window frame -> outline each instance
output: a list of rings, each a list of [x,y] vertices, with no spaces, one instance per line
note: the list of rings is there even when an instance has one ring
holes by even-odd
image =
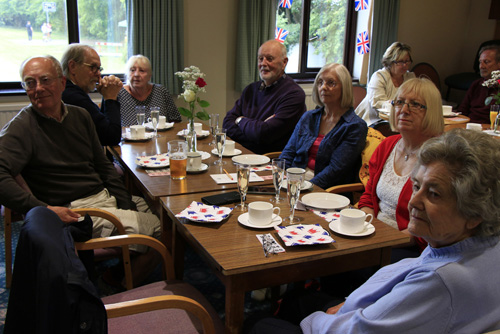
[[[311,4],[312,0],[303,0],[302,7],[303,14],[302,18],[300,40],[299,68],[300,73],[286,73],[298,83],[304,82],[312,82],[321,68],[315,67],[307,67],[307,56],[309,32],[310,12]],[[343,65],[346,66],[350,73],[353,73],[355,50],[355,39],[357,20],[357,11],[354,10],[354,1],[347,1],[348,4],[345,35],[345,40],[343,58]]]
[[[67,27],[68,37],[68,44],[80,42],[79,35],[78,5],[78,0],[66,0]],[[25,90],[21,86],[21,80],[17,81],[9,82],[0,82],[0,95],[4,96],[17,95],[25,95]],[[124,74],[122,73],[120,74],[113,74],[123,80],[124,80]]]

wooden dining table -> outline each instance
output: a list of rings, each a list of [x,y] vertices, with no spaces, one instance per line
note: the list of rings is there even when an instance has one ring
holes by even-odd
[[[219,157],[211,153],[214,147],[209,145],[212,140],[211,134],[197,139],[197,150],[208,153],[211,157],[201,162],[208,165],[208,170],[200,173],[188,173],[186,178],[182,180],[172,180],[169,175],[157,176],[150,176],[144,168],[136,164],[136,158],[142,156],[150,156],[168,152],[168,141],[175,140],[184,140],[184,137],[178,135],[179,131],[186,129],[187,122],[175,123],[173,127],[165,131],[158,131],[160,137],[141,142],[131,141],[122,141],[119,145],[108,147],[108,150],[123,168],[126,186],[133,193],[137,193],[144,196],[153,211],[159,214],[160,210],[159,198],[163,196],[172,196],[176,195],[238,188],[236,183],[224,184],[217,184],[209,175],[214,174],[224,174],[224,169],[229,173],[235,173],[237,168],[230,157],[223,157],[225,165],[221,167],[213,164]],[[236,142],[235,148],[241,151],[241,154],[251,154],[253,153]],[[261,182],[256,182],[255,185],[261,185],[272,184],[272,180],[268,179]],[[203,130],[207,131],[208,127],[203,124]],[[258,172],[257,174],[271,174]]]
[[[336,242],[328,244],[286,247],[274,229],[256,229],[245,226],[238,222],[241,212],[234,210],[228,218],[219,223],[206,223],[192,222],[184,218],[174,217],[194,201],[200,201],[201,197],[211,194],[207,192],[162,197],[162,221],[169,221],[173,232],[173,247],[172,252],[177,277],[182,277],[185,245],[189,244],[205,261],[225,286],[225,327],[227,333],[241,333],[244,316],[244,298],[247,291],[289,283],[374,266],[383,266],[390,263],[391,248],[409,242],[408,236],[376,219],[372,222],[376,231],[367,237],[346,237],[329,231],[328,222],[311,211],[295,211],[295,215],[300,218],[302,224],[319,224],[331,233]],[[285,252],[266,257],[261,244],[256,235],[270,232],[277,242],[284,247]],[[249,194],[246,202],[261,201],[269,201],[272,195],[259,195]],[[278,205],[281,210],[280,217],[286,217],[290,210],[285,201]],[[312,191],[325,192],[316,186]],[[229,191],[222,189],[221,193]],[[304,191],[301,196],[308,192]]]

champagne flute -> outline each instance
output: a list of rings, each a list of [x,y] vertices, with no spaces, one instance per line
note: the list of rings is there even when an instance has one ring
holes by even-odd
[[[151,122],[154,129],[154,137],[159,137],[157,133],[157,129],[159,122],[159,118],[160,108],[156,107],[151,107]]]
[[[209,122],[210,130],[212,137],[212,142],[208,144],[211,146],[215,146],[216,145],[215,140],[215,129],[219,127],[219,114],[210,114]]]
[[[272,168],[273,182],[275,189],[275,197],[270,200],[271,202],[275,203],[279,203],[285,198],[280,198],[280,189],[282,185],[284,176],[285,168],[285,159],[275,158],[277,159],[272,159]]]
[[[304,179],[305,170],[301,168],[289,168],[286,170],[287,178],[287,196],[290,207],[290,216],[285,218],[284,221],[292,224],[301,220],[294,216],[295,206],[299,198],[300,194],[301,185]]]
[[[226,164],[226,162],[221,160],[223,159],[222,158],[225,146],[226,136],[226,129],[220,128],[216,128],[215,133],[216,133],[215,138],[216,147],[218,154],[219,158],[218,161],[214,162],[215,165],[217,165],[221,166]]]
[[[240,195],[241,201],[242,202],[234,207],[243,212],[248,210],[247,209],[247,205],[245,204],[249,181],[250,173],[250,165],[242,164],[237,164],[237,178],[238,190]]]
[[[137,119],[138,126],[139,125],[144,125],[145,119],[145,115],[146,107],[144,106],[136,106],[135,108]]]

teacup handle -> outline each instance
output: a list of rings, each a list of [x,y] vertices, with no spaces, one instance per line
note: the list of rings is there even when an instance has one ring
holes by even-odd
[[[276,214],[278,217],[280,214],[280,208],[278,207],[274,207],[273,210],[273,214],[277,208],[277,210],[278,210]]]
[[[367,214],[365,218],[365,222],[369,224],[371,224],[371,223],[373,219],[373,215],[371,214]],[[367,222],[366,219],[367,218],[370,217],[370,218]]]

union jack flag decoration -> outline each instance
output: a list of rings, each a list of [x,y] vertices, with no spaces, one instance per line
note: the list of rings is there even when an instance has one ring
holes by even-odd
[[[280,0],[279,6],[281,6],[281,7],[290,9],[292,5],[293,0]]]
[[[285,40],[289,32],[289,31],[282,28],[280,28],[276,27],[275,32],[275,40],[280,41],[278,42],[284,43]]]
[[[364,10],[368,8],[368,0],[355,0],[355,11],[357,11]]]
[[[357,52],[360,54],[364,54],[368,53],[370,49],[369,44],[369,40],[367,31],[365,31],[363,32],[358,34],[357,39],[357,45],[356,43],[357,48]]]

